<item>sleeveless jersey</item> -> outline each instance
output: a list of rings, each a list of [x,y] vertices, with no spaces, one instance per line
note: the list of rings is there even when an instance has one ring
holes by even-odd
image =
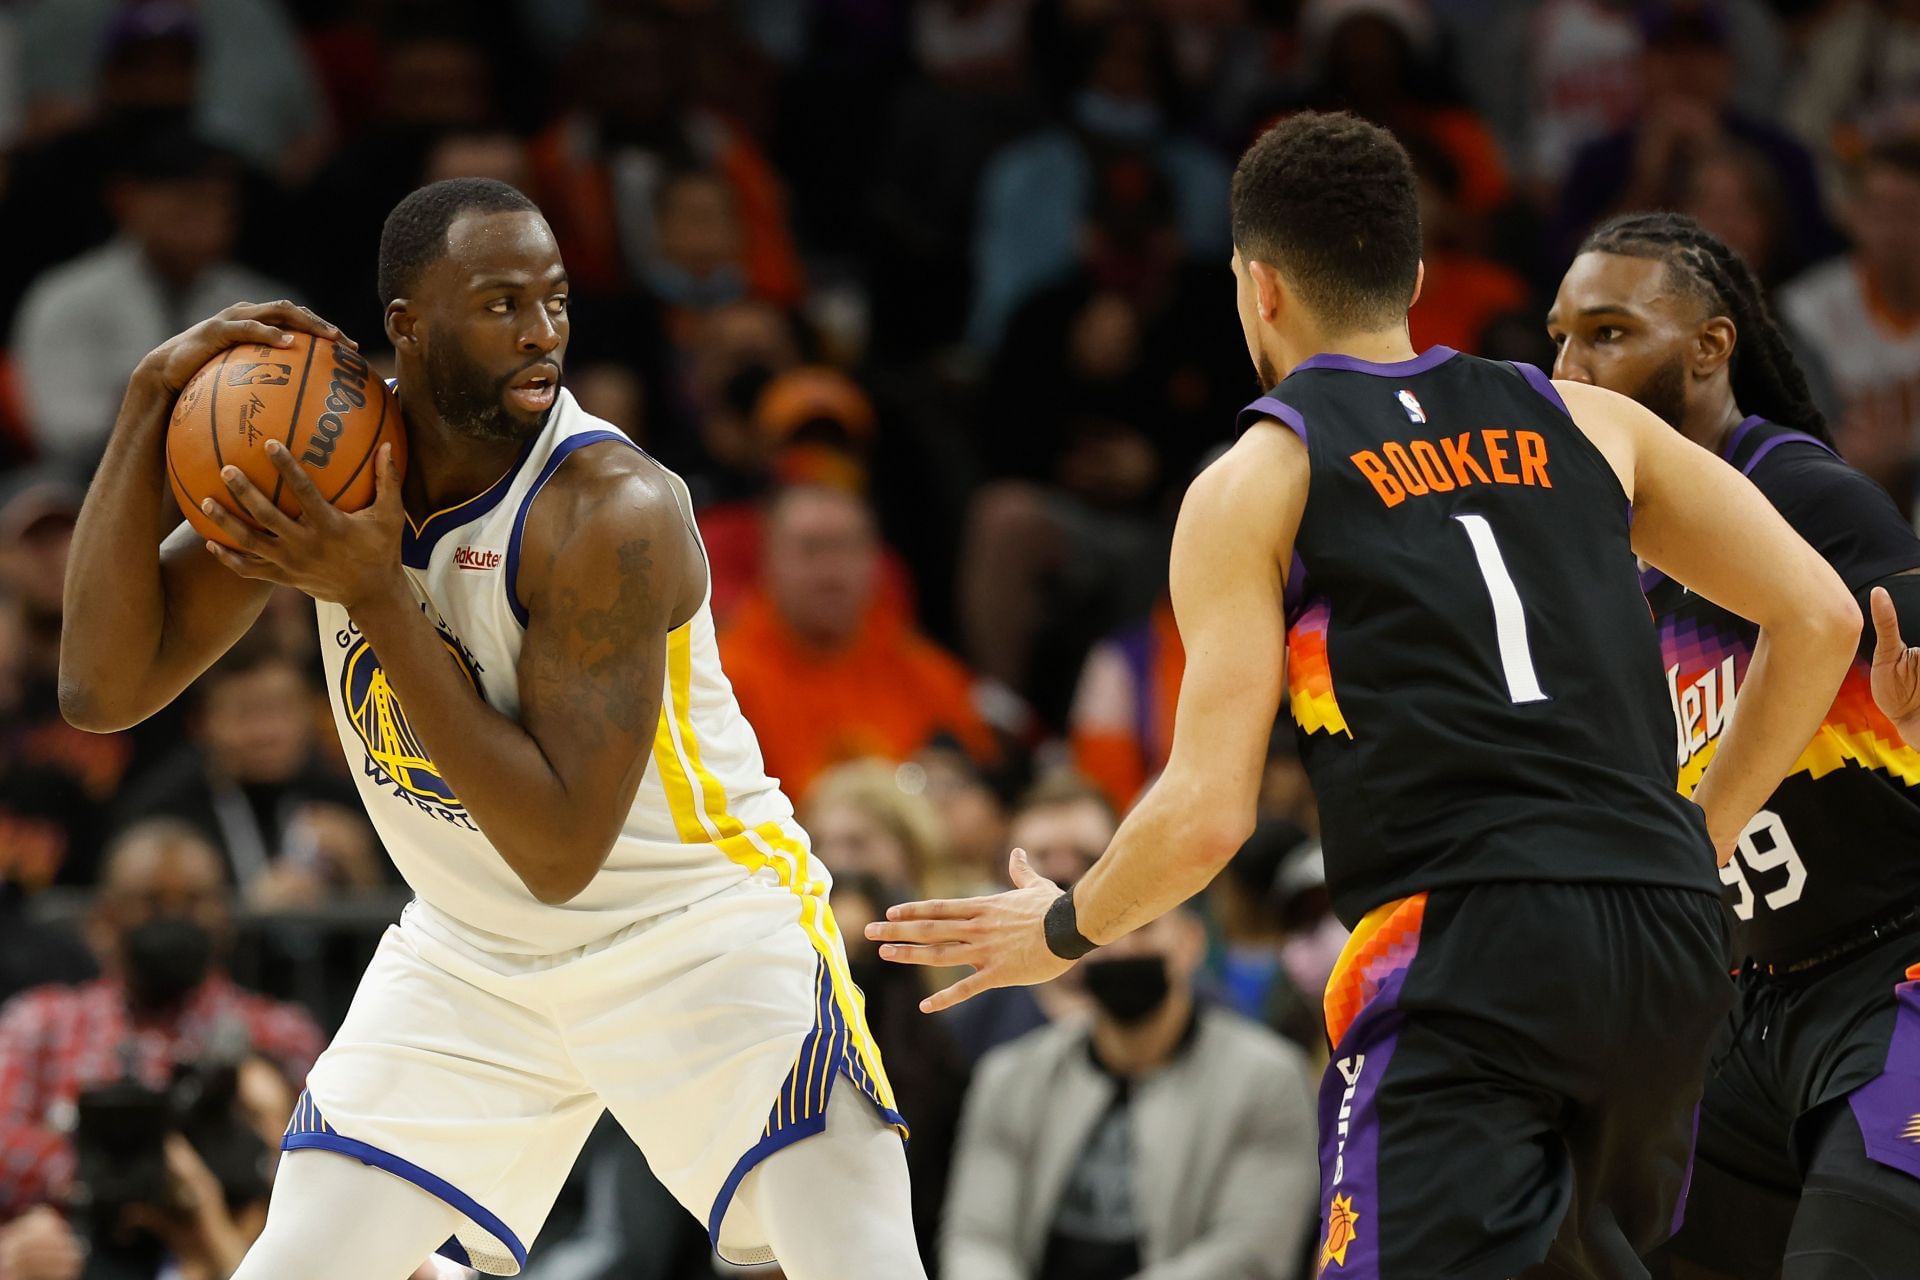
[[[1785,963],[1809,955],[1920,898],[1920,758],[1873,703],[1870,652],[1856,656],[1820,729],[1775,793],[1741,836],[1734,858],[1720,872],[1732,892],[1746,953],[1765,963]],[[1751,417],[1730,432],[1721,454],[1748,477],[1856,593],[1879,579],[1920,566],[1920,542],[1886,493],[1812,436]],[[1672,747],[1683,793],[1691,793],[1711,759],[1737,700],[1759,631],[1752,625],[1650,569],[1641,577],[1657,619],[1675,728]]]
[[[705,599],[694,616],[667,636],[667,662],[650,762],[625,823],[600,871],[577,897],[561,906],[539,903],[496,852],[415,735],[377,656],[343,608],[323,601],[316,605],[328,687],[337,727],[370,817],[390,856],[421,903],[477,947],[500,952],[545,954],[577,947],[721,891],[764,867],[801,893],[825,893],[826,873],[813,862],[789,801],[764,771],[760,749],[721,669],[710,610]],[[527,513],[544,484],[573,452],[591,446],[638,448],[616,428],[587,414],[563,388],[542,430],[527,442],[511,470],[485,492],[403,530],[402,561],[407,578],[448,653],[489,706],[516,720],[521,706],[516,670],[528,614],[514,587]],[[671,487],[691,531],[691,504],[684,482],[669,473]]]
[[[1669,718],[1654,628],[1637,580],[1627,498],[1605,458],[1572,421],[1548,379],[1535,368],[1481,360],[1438,346],[1409,361],[1382,365],[1340,356],[1315,356],[1241,414],[1241,424],[1272,417],[1297,432],[1310,453],[1310,485],[1286,586],[1288,701],[1319,805],[1328,882],[1338,916],[1351,928],[1374,906],[1418,892],[1459,884],[1516,880],[1639,883],[1718,892],[1713,855],[1699,810],[1676,792]]]

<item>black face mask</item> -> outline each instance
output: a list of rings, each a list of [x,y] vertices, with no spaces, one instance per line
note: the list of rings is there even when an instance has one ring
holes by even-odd
[[[212,962],[213,936],[197,922],[183,917],[159,917],[148,921],[124,933],[121,947],[127,988],[132,1005],[146,1013],[175,1009],[206,979]]]
[[[1164,1005],[1170,993],[1170,980],[1164,957],[1152,955],[1090,961],[1083,966],[1084,981],[1089,995],[1112,1018],[1123,1025],[1137,1024],[1149,1018]]]

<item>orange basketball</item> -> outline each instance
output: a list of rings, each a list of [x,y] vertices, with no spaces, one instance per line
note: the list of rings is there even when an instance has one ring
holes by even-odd
[[[404,471],[407,441],[396,397],[357,351],[328,340],[297,332],[288,348],[251,344],[228,348],[193,376],[175,403],[167,432],[166,455],[171,488],[188,522],[204,537],[231,545],[199,506],[209,496],[251,525],[220,477],[223,466],[235,466],[281,509],[292,516],[300,507],[263,446],[276,438],[288,448],[327,500],[345,511],[358,511],[371,503],[375,493],[375,454],[381,443],[393,444],[395,464]]]

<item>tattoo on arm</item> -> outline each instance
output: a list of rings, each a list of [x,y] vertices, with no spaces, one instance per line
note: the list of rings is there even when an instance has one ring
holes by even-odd
[[[597,748],[604,747],[616,727],[647,735],[652,727],[638,723],[648,712],[658,688],[658,673],[649,681],[645,656],[649,647],[648,620],[659,604],[654,598],[654,563],[649,540],[637,537],[621,545],[616,552],[616,569],[595,592],[569,587],[558,591],[552,606],[568,623],[561,650],[570,657],[575,670],[569,674],[547,666],[539,675],[549,694],[556,695],[555,712]]]

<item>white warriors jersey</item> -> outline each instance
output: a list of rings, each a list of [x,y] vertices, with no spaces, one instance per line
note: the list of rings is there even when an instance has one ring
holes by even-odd
[[[760,748],[721,668],[710,609],[705,598],[694,617],[668,635],[666,671],[648,768],[619,836],[599,873],[577,897],[562,905],[543,904],[531,894],[488,841],[418,739],[376,656],[342,606],[318,602],[318,622],[335,720],[370,818],[393,861],[422,904],[475,945],[500,953],[549,954],[592,943],[630,925],[703,899],[763,870],[806,897],[826,895],[828,876],[812,859],[790,802],[765,772]],[[490,707],[517,721],[521,705],[516,671],[528,613],[513,589],[528,511],[543,485],[576,449],[609,441],[637,449],[622,432],[589,414],[562,388],[545,425],[504,477],[476,497],[403,528],[404,573],[452,657]],[[684,481],[667,473],[690,530],[691,504]]]

